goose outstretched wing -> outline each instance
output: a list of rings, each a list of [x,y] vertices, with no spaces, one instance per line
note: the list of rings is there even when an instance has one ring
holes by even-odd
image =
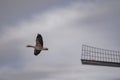
[[[43,39],[41,35],[42,34],[38,34],[36,38],[36,47],[38,47],[42,48],[43,46]],[[38,55],[41,51],[42,50],[36,50],[35,48],[34,53],[34,55]]]
[[[43,47],[43,39],[41,35],[42,34],[38,34],[36,38],[36,46]]]
[[[38,56],[37,55],[42,51],[40,50],[38,50],[34,49],[34,55]]]

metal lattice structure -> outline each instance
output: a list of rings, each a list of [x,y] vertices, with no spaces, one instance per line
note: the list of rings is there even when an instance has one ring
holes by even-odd
[[[108,50],[94,47],[86,45],[82,45],[82,53],[81,58],[82,64],[97,65],[105,66],[120,67],[120,51]]]

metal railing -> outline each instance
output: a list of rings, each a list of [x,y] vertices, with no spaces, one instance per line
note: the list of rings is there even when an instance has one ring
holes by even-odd
[[[99,65],[97,64],[101,65],[105,65],[109,64],[110,66],[110,63],[113,67],[115,65],[116,66],[120,66],[120,51],[108,50],[94,47],[86,45],[82,45],[82,51],[81,60],[83,64],[94,64],[92,63]],[[103,63],[105,64],[102,64]]]

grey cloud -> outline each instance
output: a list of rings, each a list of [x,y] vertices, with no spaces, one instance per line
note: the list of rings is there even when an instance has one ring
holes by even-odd
[[[19,42],[12,41],[6,45],[0,47],[0,66],[1,68],[6,67],[10,68],[8,67],[13,68],[17,68],[24,67],[22,66],[26,64],[22,63],[26,61],[25,60],[23,56],[22,55],[20,47],[18,43]]]
[[[114,45],[114,43],[115,39],[109,35],[114,34],[109,32],[114,28],[112,27],[108,30],[110,31],[106,31],[109,28],[104,27],[103,26],[107,24],[107,20],[103,21],[106,16],[107,16],[107,18],[113,14],[109,14],[107,13],[112,12],[112,8],[104,13],[100,13],[98,12],[102,12],[101,6],[96,6],[95,3],[88,3],[83,5],[81,4],[75,3],[63,8],[59,8],[53,9],[47,12],[47,11],[41,15],[36,16],[29,21],[25,21],[22,23],[20,23],[11,28],[5,30],[4,34],[0,36],[1,37],[0,44],[0,70],[1,70],[0,74],[0,78],[4,80],[17,80],[43,80],[75,80],[97,80],[101,79],[104,80],[115,79],[119,79],[119,68],[113,68],[94,66],[81,65],[80,59],[81,51],[81,47],[82,43],[94,45],[97,47],[110,48],[116,49],[116,45]],[[39,56],[35,57],[33,54],[33,49],[27,49],[25,48],[26,44],[30,44],[28,43],[34,44],[35,38],[37,33],[42,33],[45,45],[49,48],[49,52],[42,52]],[[93,8],[97,11],[89,12],[89,9],[91,9]],[[79,20],[80,20],[79,23],[75,22]],[[99,27],[95,25],[100,24]],[[19,68],[14,68],[16,66]],[[103,31],[104,29],[105,28],[105,32]],[[107,5],[107,9],[109,8]],[[110,36],[110,38],[106,37]],[[101,23],[98,22],[102,21]],[[116,26],[115,29],[116,31]]]
[[[117,72],[119,72],[119,69],[107,68],[104,68],[92,66],[91,67],[85,66],[74,66],[58,67],[52,67],[44,66],[44,68],[39,66],[39,67],[38,71],[37,69],[35,70],[29,67],[28,69],[22,70],[19,71],[19,70],[14,71],[14,70],[7,72],[3,71],[5,72],[1,74],[3,75],[0,75],[0,77],[4,80],[4,79],[7,80],[11,79],[14,80],[18,79],[19,80],[40,80],[38,79],[43,80],[52,80],[50,79],[55,80],[53,79],[57,80],[55,79],[59,80],[63,79],[64,80],[77,80],[81,79],[86,80],[86,79],[90,80],[94,80],[103,78],[104,76],[104,79],[109,80],[110,78],[110,80],[118,78],[119,80],[119,74],[115,75],[117,74],[112,73],[112,70],[110,69],[112,69]],[[112,75],[114,76],[111,76]]]
[[[49,9],[53,7],[54,6],[56,6],[60,4],[61,2],[61,0],[33,0],[35,1],[31,0],[1,0],[0,3],[0,13],[1,11],[0,18],[0,27],[1,31],[3,29],[5,29],[5,25],[7,27],[9,25],[13,26],[15,25],[21,21],[25,19],[27,20],[32,18],[30,17],[34,14],[37,14]]]
[[[80,27],[81,29],[81,26],[89,31],[89,32],[93,33],[93,31],[97,32],[98,34],[98,36],[100,36],[104,38],[109,38],[109,41],[114,43],[111,45],[114,45],[118,47],[119,43],[118,42],[120,39],[119,35],[120,29],[119,25],[120,25],[119,21],[120,21],[119,15],[120,11],[119,8],[119,4],[120,2],[116,0],[115,1],[109,0],[110,1],[105,1],[101,0],[101,1],[96,0],[96,4],[94,5],[89,6],[88,8],[84,10],[86,15],[88,15],[84,18],[82,19],[84,20],[79,20],[79,19],[75,22],[78,23],[80,26],[75,25],[77,26],[75,27]],[[109,44],[110,43],[106,44],[109,45]],[[118,49],[119,51],[119,48]]]
[[[13,71],[12,72],[4,72],[4,73],[2,73],[2,75],[0,76],[3,80],[9,80],[10,78],[11,80],[16,80],[17,79],[17,80],[21,80],[22,79],[22,80],[39,80],[39,79],[44,79],[48,77],[50,73],[49,72],[37,71],[35,73],[34,71],[30,72],[28,70],[26,73],[25,71],[17,71],[17,72]],[[6,75],[6,76],[3,76]],[[6,77],[6,76],[8,76]]]

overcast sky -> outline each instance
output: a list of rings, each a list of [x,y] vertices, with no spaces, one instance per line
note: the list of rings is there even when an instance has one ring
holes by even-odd
[[[120,36],[119,38],[120,30],[120,5],[120,0],[0,0],[0,80],[120,80],[120,68],[111,67],[95,66],[82,65],[80,60],[81,54],[81,48],[82,44],[85,44],[101,48],[113,50],[120,50]],[[43,34],[44,46],[49,48],[49,50],[41,52],[41,54],[37,56],[34,56],[32,48],[26,48],[26,44],[35,44],[35,40],[37,33]]]

